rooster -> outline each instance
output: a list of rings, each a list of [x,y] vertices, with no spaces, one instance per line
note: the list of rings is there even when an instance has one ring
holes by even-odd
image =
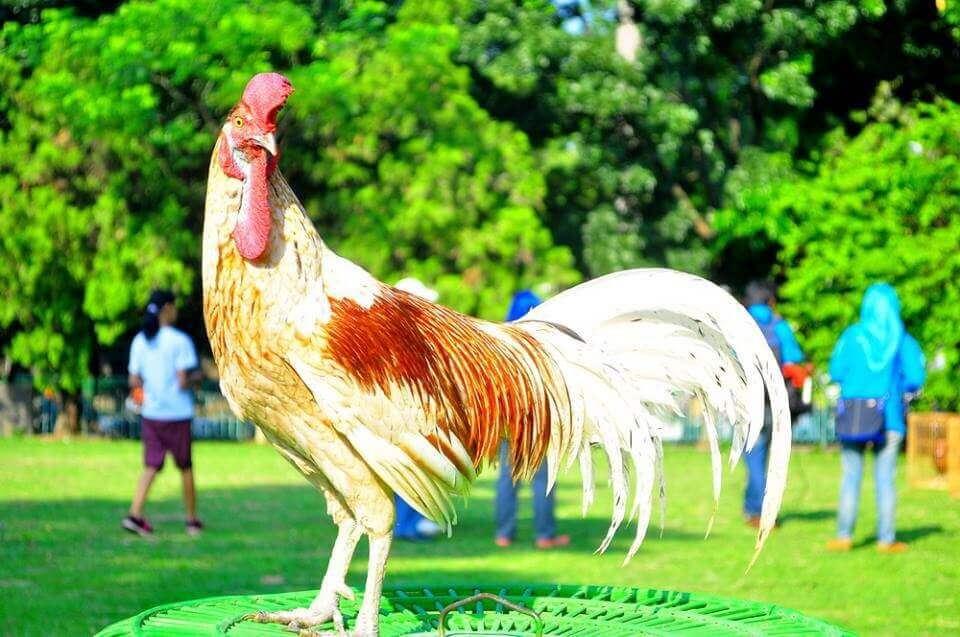
[[[453,497],[466,494],[480,467],[495,461],[501,440],[508,441],[515,478],[529,477],[545,459],[551,486],[560,471],[578,465],[582,476],[584,513],[593,501],[593,447],[599,447],[608,460],[613,498],[612,521],[598,551],[606,550],[622,523],[635,520],[636,531],[624,563],[636,553],[648,528],[655,489],[663,506],[661,422],[698,402],[711,448],[715,504],[719,496],[721,465],[716,426],[721,419],[733,426],[731,467],[759,436],[764,418],[764,391],[770,396],[773,428],[767,487],[754,560],[772,528],[782,499],[790,450],[790,431],[786,392],[778,365],[760,330],[741,305],[720,287],[698,277],[664,269],[639,269],[604,276],[558,294],[515,323],[499,324],[475,319],[388,286],[328,248],[277,168],[276,117],[294,88],[282,74],[254,75],[224,123],[212,154],[205,209],[202,270],[205,321],[226,399],[238,417],[256,424],[278,451],[322,493],[338,532],[318,595],[309,607],[257,615],[254,619],[303,629],[333,622],[339,635],[345,630],[338,602],[353,595],[344,578],[361,535],[369,539],[369,563],[364,594],[350,635],[377,635],[380,597],[392,536],[395,493],[449,532],[457,520]]]

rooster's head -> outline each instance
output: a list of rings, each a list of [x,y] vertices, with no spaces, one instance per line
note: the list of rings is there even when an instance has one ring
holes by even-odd
[[[293,90],[291,83],[282,75],[275,73],[262,73],[254,76],[248,83],[239,102],[231,111],[221,130],[220,165],[226,175],[244,182],[239,214],[233,236],[238,250],[245,259],[252,260],[260,258],[267,249],[271,222],[268,198],[268,180],[276,166],[278,154],[274,134],[276,127],[276,116]]]

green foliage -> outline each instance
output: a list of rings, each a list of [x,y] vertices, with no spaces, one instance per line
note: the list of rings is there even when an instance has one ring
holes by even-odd
[[[960,258],[956,249],[960,242],[960,141],[960,105],[942,100],[903,109],[897,102],[876,103],[873,113],[884,118],[870,123],[853,139],[837,130],[824,149],[822,161],[810,176],[791,171],[785,158],[777,157],[753,175],[754,187],[742,186],[733,206],[718,217],[718,224],[728,236],[767,236],[781,245],[780,262],[784,279],[782,311],[797,325],[805,350],[820,363],[826,362],[841,331],[858,317],[861,294],[873,282],[886,281],[897,287],[907,325],[930,358],[939,351],[945,358],[946,368],[931,373],[926,391],[927,401],[956,411],[960,406],[956,388],[960,382]],[[741,178],[747,182],[748,165],[741,168]]]
[[[0,347],[41,382],[74,391],[87,373],[98,372],[109,348],[124,348],[152,286],[172,286],[186,295],[188,327],[199,337],[199,238],[208,155],[221,119],[253,72],[271,69],[289,73],[298,89],[281,121],[284,170],[329,244],[389,282],[411,274],[438,288],[445,304],[488,318],[501,318],[512,291],[528,286],[564,287],[589,274],[645,265],[663,265],[700,273],[727,273],[734,238],[750,249],[745,268],[756,276],[769,266],[753,255],[774,253],[798,225],[789,215],[749,214],[805,184],[820,162],[823,133],[844,122],[853,131],[879,80],[891,78],[891,98],[960,93],[960,82],[952,71],[958,15],[952,2],[939,18],[933,4],[878,0],[694,1],[632,0],[640,43],[635,62],[616,54],[614,0],[593,2],[581,35],[569,33],[549,0],[390,0],[263,0],[235,4],[207,0],[109,1],[15,0],[0,9],[0,285]]]
[[[78,18],[68,11],[48,10],[39,24],[4,25],[0,76],[6,97],[5,128],[0,144],[0,250],[0,287],[10,291],[0,315],[0,326],[12,332],[9,351],[13,360],[33,370],[38,382],[75,391],[84,377],[96,368],[98,346],[109,345],[138,321],[139,310],[154,286],[170,286],[190,293],[196,276],[204,168],[217,126],[214,114],[227,108],[250,72],[270,67],[272,59],[289,60],[309,44],[312,24],[308,14],[293,4],[239,7],[191,0],[168,0],[161,3],[130,3],[96,20]]]
[[[153,287],[170,286],[190,295],[187,309],[197,310],[199,238],[208,157],[223,113],[234,103],[249,75],[267,69],[288,70],[299,90],[282,124],[285,133],[283,166],[331,243],[389,282],[411,273],[438,287],[449,305],[490,318],[501,318],[513,291],[545,280],[562,287],[578,280],[569,249],[556,247],[541,219],[545,183],[536,169],[526,137],[509,124],[493,120],[469,94],[469,72],[452,61],[460,38],[453,25],[427,23],[418,16],[443,16],[432,3],[408,3],[401,12],[385,2],[355,2],[350,10],[289,2],[230,4],[205,0],[129,2],[92,20],[65,10],[45,10],[37,23],[5,23],[0,50],[0,283],[6,298],[0,313],[0,337],[14,361],[32,370],[38,382],[76,391],[85,375],[99,370],[98,354],[139,323],[139,310]]]
[[[494,121],[469,94],[469,71],[452,60],[459,46],[459,33],[451,25],[426,22],[420,16],[436,16],[429,2],[407,2],[394,23],[372,33],[337,32],[324,39],[317,61],[294,72],[295,84],[302,87],[292,105],[295,117],[303,119],[305,147],[314,157],[297,154],[297,166],[312,160],[311,172],[299,181],[309,183],[308,209],[321,211],[321,222],[331,242],[347,256],[371,269],[374,274],[390,282],[408,273],[436,286],[445,304],[486,318],[502,319],[513,291],[545,281],[563,287],[579,280],[569,249],[556,247],[540,216],[545,188],[525,136],[508,123]]]
[[[814,101],[814,51],[842,37],[861,20],[882,18],[886,10],[883,2],[765,3],[755,0],[692,2],[641,0],[632,3],[641,41],[636,62],[622,60],[613,46],[615,21],[601,17],[617,3],[598,3],[586,35],[571,35],[563,30],[549,2],[496,0],[478,4],[461,18],[463,37],[461,56],[479,76],[473,92],[490,111],[517,124],[531,137],[547,186],[546,203],[550,225],[560,241],[571,246],[591,275],[652,262],[704,274],[710,267],[711,211],[721,206],[726,177],[741,159],[742,149],[752,146],[792,153],[799,145],[798,121]]]

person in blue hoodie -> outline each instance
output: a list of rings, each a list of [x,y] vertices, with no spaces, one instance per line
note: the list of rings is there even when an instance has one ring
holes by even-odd
[[[797,364],[803,362],[803,355],[793,331],[788,323],[775,313],[776,294],[773,284],[767,281],[752,281],[747,286],[745,292],[745,304],[750,314],[758,324],[780,365]],[[758,528],[760,519],[763,497],[766,486],[766,469],[772,422],[771,414],[767,408],[764,428],[753,449],[743,455],[748,476],[744,497],[743,509],[745,518],[749,525]]]
[[[517,498],[518,484],[513,481],[508,446],[504,441],[501,445],[499,460],[499,474],[496,487],[495,522],[496,523],[495,542],[500,548],[509,546],[515,541],[517,521]],[[555,504],[554,499],[556,487],[548,493],[547,488],[548,477],[547,464],[545,461],[534,475],[531,486],[534,504],[534,520],[535,546],[540,549],[550,549],[569,545],[569,535],[557,535],[554,512]],[[511,322],[520,319],[541,302],[540,298],[530,290],[524,290],[514,294],[506,319]]]
[[[878,517],[877,524],[877,549],[886,553],[899,553],[906,550],[906,545],[895,540],[895,510],[896,502],[895,481],[897,456],[905,434],[905,395],[917,392],[925,381],[925,360],[917,341],[906,332],[900,313],[900,303],[894,288],[885,283],[876,283],[867,288],[862,301],[860,321],[848,327],[842,334],[834,349],[829,366],[830,377],[841,386],[841,399],[876,399],[883,404],[884,429],[882,442],[874,443],[874,468]],[[837,536],[827,544],[830,550],[849,550],[852,546],[852,536],[857,515],[865,452],[867,442],[841,442],[842,477],[838,509]]]

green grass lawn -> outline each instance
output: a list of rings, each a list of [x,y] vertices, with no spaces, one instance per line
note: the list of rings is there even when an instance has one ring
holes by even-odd
[[[334,532],[321,499],[271,448],[252,444],[200,443],[194,447],[202,513],[209,530],[200,538],[190,538],[184,533],[178,474],[168,466],[156,484],[147,513],[158,533],[148,542],[122,532],[119,526],[140,468],[139,443],[90,440],[1,439],[0,444],[0,633],[10,635],[80,635],[160,603],[225,594],[302,590],[319,587]],[[727,476],[721,508],[711,539],[701,539],[710,508],[709,463],[706,453],[687,447],[667,448],[668,514],[663,539],[653,531],[632,564],[620,566],[631,532],[622,533],[605,556],[591,554],[607,527],[608,491],[600,489],[594,510],[586,520],[579,516],[579,492],[575,474],[561,480],[557,514],[574,541],[568,550],[544,553],[532,549],[529,504],[524,502],[519,543],[506,550],[492,544],[492,485],[489,475],[477,485],[452,539],[426,544],[397,544],[390,562],[387,585],[530,583],[587,583],[675,589],[777,603],[838,624],[865,635],[960,634],[960,548],[957,543],[960,503],[939,492],[900,491],[899,536],[910,543],[910,552],[900,556],[878,556],[872,547],[872,481],[867,477],[856,551],[840,555],[826,553],[822,546],[833,530],[839,459],[835,453],[799,452],[794,455],[782,522],[751,574],[743,575],[754,541],[739,517],[742,468]],[[365,546],[351,569],[351,585],[362,585]]]

